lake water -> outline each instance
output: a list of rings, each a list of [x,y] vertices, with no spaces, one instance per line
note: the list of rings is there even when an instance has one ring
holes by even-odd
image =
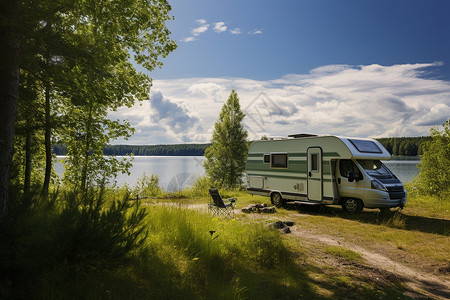
[[[205,156],[135,156],[133,162],[133,166],[130,170],[131,175],[121,174],[117,178],[119,186],[127,184],[131,187],[135,185],[139,178],[142,178],[143,174],[149,175],[154,174],[159,176],[160,182],[160,186],[167,191],[176,191],[181,190],[192,183],[199,177],[205,175],[205,171],[202,164],[205,160]],[[396,157],[389,161],[384,161],[385,165],[403,182],[407,182],[419,174],[419,170],[416,165],[420,163],[420,157]],[[63,173],[64,169],[61,163],[56,162],[55,165],[56,172],[60,175]],[[60,160],[62,157],[58,157]]]
[[[148,176],[154,174],[159,176],[160,185],[164,190],[173,192],[181,190],[192,183],[199,177],[205,175],[205,171],[203,165],[205,158],[204,156],[134,156],[133,165],[130,169],[130,175],[124,174],[119,174],[117,178],[117,184],[120,186],[127,184],[132,188],[144,174]],[[64,171],[63,163],[57,162],[65,156],[57,156],[55,164],[55,170],[58,175],[62,175]]]
[[[382,161],[403,183],[410,181],[414,177],[418,175],[420,171],[417,166],[420,162],[420,157],[395,157],[389,161]]]

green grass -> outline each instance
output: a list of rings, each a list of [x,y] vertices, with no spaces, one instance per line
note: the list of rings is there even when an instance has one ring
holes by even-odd
[[[364,261],[363,257],[358,253],[344,247],[336,246],[329,246],[325,247],[324,252],[338,257],[344,259],[349,262],[354,263],[363,263]]]
[[[406,205],[405,210],[408,214],[416,216],[424,216],[433,218],[437,218],[450,219],[450,199],[442,199],[437,197],[431,196],[409,196]]]
[[[242,214],[234,220],[214,217],[204,211],[185,208],[190,204],[206,204],[210,201],[208,195],[198,194],[194,197],[192,191],[185,191],[180,193],[161,195],[159,199],[146,199],[144,205],[148,213],[143,221],[148,234],[143,244],[120,258],[122,262],[116,266],[108,267],[89,261],[90,250],[97,250],[95,258],[101,257],[104,248],[97,244],[108,243],[102,238],[92,238],[96,233],[95,226],[105,225],[94,222],[89,235],[73,232],[71,223],[58,215],[57,211],[32,210],[18,220],[20,227],[11,229],[10,223],[1,225],[12,233],[9,239],[14,242],[1,246],[0,251],[10,256],[3,256],[2,266],[7,266],[9,279],[0,283],[0,298],[67,299],[79,298],[90,299],[313,299],[355,298],[376,299],[381,295],[385,298],[403,298],[402,287],[395,284],[373,282],[351,270],[343,270],[318,263],[311,258],[315,255],[328,254],[350,263],[367,264],[358,253],[343,247],[310,245],[293,235],[283,235],[277,230],[270,228],[266,225],[276,220],[293,219],[299,228],[313,229],[323,234],[342,237],[369,248],[376,244],[398,252],[436,262],[447,263],[450,249],[445,227],[448,223],[447,204],[440,210],[434,210],[435,200],[419,199],[410,201],[402,212],[389,216],[384,216],[375,211],[366,211],[356,216],[344,214],[340,208],[332,207],[322,210],[314,208],[303,209],[299,212],[293,209],[278,209],[276,214],[260,218]],[[220,191],[224,198],[237,197],[237,209],[256,203],[270,203],[269,198],[249,195],[243,191]],[[72,233],[73,247],[83,243],[83,251],[76,256],[83,264],[70,261],[72,256],[62,250],[67,240],[67,230]],[[109,190],[106,194],[107,204],[126,195],[126,191]],[[69,258],[58,261],[59,256]],[[8,250],[11,244],[16,251]],[[56,224],[65,228],[55,228]]]
[[[278,231],[267,228],[259,224],[245,224],[235,220],[219,219],[194,210],[190,210],[177,207],[159,207],[153,209],[149,216],[149,229],[151,233],[148,240],[148,248],[153,249],[153,258],[164,262],[163,266],[169,264],[173,273],[168,275],[163,281],[168,282],[176,286],[182,286],[188,294],[201,298],[211,298],[228,299],[252,297],[266,299],[273,298],[281,294],[294,296],[300,294],[311,296],[315,294],[303,270],[297,266],[291,252],[285,245]],[[177,296],[164,293],[169,298]],[[165,272],[155,271],[160,275]]]

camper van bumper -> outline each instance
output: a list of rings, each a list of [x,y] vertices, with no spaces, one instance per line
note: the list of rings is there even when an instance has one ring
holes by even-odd
[[[405,205],[407,198],[407,194],[405,189],[404,193],[404,197],[400,199],[392,199],[390,198],[388,193],[387,192],[371,189],[372,190],[367,190],[364,196],[364,206],[368,208],[383,208],[398,207],[402,207]]]

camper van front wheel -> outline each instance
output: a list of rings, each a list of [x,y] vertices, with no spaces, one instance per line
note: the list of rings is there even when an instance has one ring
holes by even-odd
[[[271,197],[271,201],[273,205],[279,208],[283,206],[284,202],[284,201],[281,196],[281,194],[277,193],[272,193]]]
[[[363,204],[361,200],[360,199],[350,198],[346,198],[342,204],[343,209],[348,212],[353,213],[361,212],[363,209]]]

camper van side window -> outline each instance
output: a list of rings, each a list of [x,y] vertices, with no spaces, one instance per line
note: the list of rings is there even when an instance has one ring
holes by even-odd
[[[349,171],[351,171],[355,174],[360,174],[360,172],[358,168],[352,160],[341,160],[340,163],[339,167],[341,176],[347,178],[347,175]]]
[[[264,154],[263,159],[264,159],[264,163],[270,163],[270,154]]]
[[[280,168],[287,168],[288,156],[287,154],[271,154],[271,167]]]
[[[312,154],[311,155],[311,171],[319,171],[318,160],[318,154],[314,154],[316,153]]]

